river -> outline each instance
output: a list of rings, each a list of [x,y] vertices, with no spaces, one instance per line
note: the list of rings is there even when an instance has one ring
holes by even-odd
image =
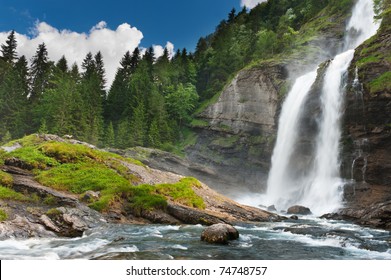
[[[9,259],[15,260],[20,259],[122,259],[167,260],[171,259],[214,260],[222,260],[226,259],[237,260],[249,259],[260,260],[305,260],[346,259],[350,260],[361,259],[391,259],[391,233],[388,231],[366,228],[346,222],[327,220],[314,217],[303,217],[298,220],[289,220],[277,223],[264,223],[253,225],[244,224],[236,226],[240,233],[240,238],[226,246],[218,245],[213,245],[200,241],[200,236],[204,227],[200,225],[185,225],[181,226],[161,225],[119,225],[109,224],[103,227],[88,231],[81,238],[30,239],[24,240],[8,239],[0,242],[0,259],[4,260]]]

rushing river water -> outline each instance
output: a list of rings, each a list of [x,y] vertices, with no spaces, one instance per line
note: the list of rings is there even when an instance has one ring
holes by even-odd
[[[213,245],[200,241],[200,236],[204,227],[200,225],[170,226],[164,225],[110,225],[88,232],[81,238],[32,239],[22,240],[9,239],[4,241],[0,241],[0,259],[132,259],[163,260],[174,259],[187,259],[200,260],[215,259],[219,260],[226,259],[279,259],[283,260],[298,259],[306,260],[311,259],[391,259],[391,232],[365,228],[344,222],[307,217],[298,221],[291,220],[278,223],[263,223],[256,225],[241,225],[236,227],[240,233],[240,238],[226,246],[218,245]]]

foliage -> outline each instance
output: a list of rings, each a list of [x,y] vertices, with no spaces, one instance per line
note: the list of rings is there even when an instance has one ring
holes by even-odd
[[[39,150],[35,147],[27,146],[15,150],[7,154],[7,158],[14,157],[15,157],[19,159],[32,168],[30,169],[45,169],[49,167],[56,166],[58,165],[58,162],[54,159],[45,155],[42,151]]]
[[[26,196],[11,189],[0,185],[0,199],[9,200],[23,201],[27,201],[29,200]]]
[[[89,190],[98,191],[130,185],[128,181],[113,170],[108,168],[104,165],[91,163],[75,163],[73,164],[64,164],[52,169],[40,172],[36,179],[44,185],[49,186],[55,189],[68,191],[79,194]]]
[[[391,90],[391,71],[389,71],[382,74],[378,77],[370,82],[369,85],[370,89],[370,93],[372,94],[380,92],[385,92],[383,91],[390,92]]]
[[[6,186],[7,187],[11,187],[13,184],[13,177],[9,174],[5,172],[0,170],[0,185]]]
[[[8,219],[8,214],[2,209],[0,209],[0,222],[2,222]]]
[[[195,52],[190,54],[186,49],[178,50],[172,58],[166,48],[161,57],[156,58],[152,48],[148,48],[143,56],[138,48],[124,54],[112,85],[107,85],[103,60],[101,52],[87,54],[79,71],[77,65],[69,66],[64,56],[57,62],[50,61],[48,51],[45,44],[39,44],[30,66],[24,55],[18,58],[15,32],[10,32],[6,41],[1,43],[0,78],[0,138],[5,141],[35,132],[73,135],[77,139],[100,146],[121,148],[122,149],[139,145],[162,148],[181,152],[184,146],[186,127],[204,127],[205,123],[193,121],[193,117],[217,100],[224,87],[240,69],[268,61],[280,61],[287,55],[299,58],[310,57],[317,48],[309,43],[318,38],[320,31],[330,30],[347,15],[355,0],[268,0],[250,10],[244,9],[238,12],[232,9],[225,20],[222,20],[213,33],[199,39]],[[377,16],[383,18],[382,28],[389,28],[390,0],[374,0]],[[390,56],[380,50],[376,53],[372,53],[360,61],[364,66],[383,59],[390,60]],[[372,88],[378,89],[379,85],[374,81]],[[106,85],[110,87],[106,92]]]

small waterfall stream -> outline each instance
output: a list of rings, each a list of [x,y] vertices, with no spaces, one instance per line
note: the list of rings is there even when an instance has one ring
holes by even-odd
[[[297,164],[292,156],[297,143],[298,126],[307,124],[300,123],[300,117],[305,109],[305,100],[316,78],[313,71],[298,78],[288,95],[283,105],[279,123],[278,135],[272,158],[272,166],[269,174],[267,195],[262,203],[270,205],[274,204],[278,210],[283,210],[295,204],[303,205],[311,208],[312,212],[316,214],[321,214],[334,211],[341,206],[341,195],[344,182],[340,177],[339,143],[341,134],[340,127],[341,109],[346,82],[346,76],[348,68],[354,56],[354,48],[375,34],[379,26],[374,20],[373,0],[359,0],[353,9],[351,18],[347,25],[344,48],[342,52],[335,57],[328,66],[323,82],[320,97],[320,117],[317,121],[319,129],[316,139],[313,162],[309,169],[302,172],[291,172]]]

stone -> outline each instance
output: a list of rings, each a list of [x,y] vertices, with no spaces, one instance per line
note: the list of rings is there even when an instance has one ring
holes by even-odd
[[[307,215],[311,214],[311,210],[308,208],[303,206],[297,205],[296,205],[289,208],[288,207],[287,214],[303,215]]]
[[[239,233],[236,228],[230,225],[221,223],[219,224],[215,224],[204,229],[201,235],[201,240],[209,243],[220,244],[227,244],[231,240],[235,240],[239,238]]]
[[[298,220],[298,216],[297,215],[293,215],[289,218],[293,220]]]
[[[277,211],[276,207],[274,206],[276,205],[272,205],[268,207],[267,206],[267,211]]]
[[[85,192],[81,199],[83,201],[88,203],[97,202],[95,201],[99,200],[100,196],[100,192],[88,191],[86,192]]]

